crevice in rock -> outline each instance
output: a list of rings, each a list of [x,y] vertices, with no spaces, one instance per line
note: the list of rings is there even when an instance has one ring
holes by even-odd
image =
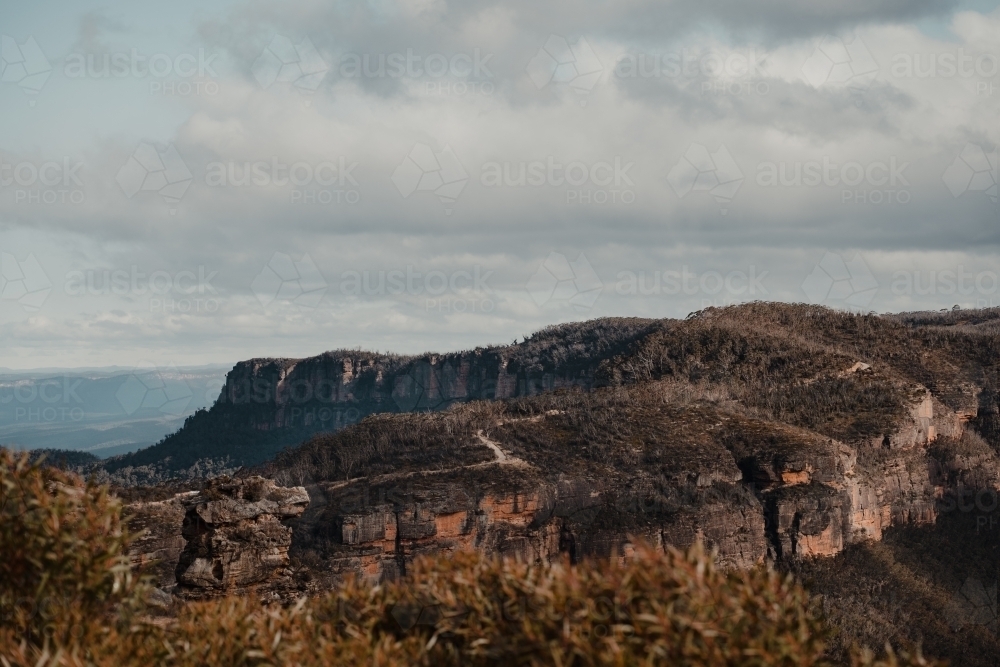
[[[399,510],[394,511],[395,528],[396,526],[394,547],[396,560],[400,577],[406,577],[406,570],[405,555],[403,550],[402,537],[402,531],[400,523]]]
[[[768,544],[768,550],[771,554],[774,562],[781,562],[783,557],[782,547],[778,532],[777,499],[773,494],[767,494],[762,500],[764,511],[765,537]]]

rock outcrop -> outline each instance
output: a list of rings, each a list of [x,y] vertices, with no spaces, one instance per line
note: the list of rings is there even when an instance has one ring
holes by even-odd
[[[677,475],[693,482],[677,482],[669,496],[656,495],[647,479],[636,477],[624,489],[612,479],[584,471],[560,474],[518,457],[494,444],[500,452],[494,462],[451,469],[309,486],[311,505],[296,526],[295,554],[317,572],[325,587],[334,586],[346,576],[356,575],[375,580],[392,579],[405,574],[416,557],[439,551],[475,550],[485,554],[531,562],[571,559],[622,557],[637,537],[657,546],[686,547],[700,538],[715,551],[724,567],[746,568],[763,561],[767,552],[763,509],[758,499],[743,486],[741,473],[730,454],[718,446],[719,456],[684,465]],[[545,421],[533,419],[533,423],[545,428]]]
[[[893,433],[857,448],[830,441],[810,454],[808,450],[797,451],[799,461],[785,459],[781,473],[770,472],[771,483],[763,491],[772,543],[777,558],[799,556],[829,556],[837,554],[852,542],[868,539],[880,540],[885,530],[894,525],[934,523],[937,515],[937,501],[951,486],[939,475],[940,465],[931,455],[930,448],[941,440],[953,441],[962,437],[968,419],[952,411],[921,388]],[[986,447],[975,460],[993,470],[996,479],[997,457]]]
[[[182,525],[187,511],[183,503],[183,499],[195,493],[179,494],[164,501],[130,503],[126,509],[129,530],[138,535],[130,547],[129,555],[132,566],[153,578],[154,585],[162,589],[172,588],[176,583],[176,568],[186,544],[181,532]]]
[[[282,576],[287,576],[288,552],[292,539],[292,529],[281,522],[303,514],[309,501],[305,488],[281,488],[272,481],[257,476],[244,479],[214,479],[200,493],[178,497],[185,510],[181,534],[186,543],[176,565],[176,579],[181,591],[193,595],[220,593],[260,585],[274,586]]]

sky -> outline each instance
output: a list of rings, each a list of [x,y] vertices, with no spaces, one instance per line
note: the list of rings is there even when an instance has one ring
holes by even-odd
[[[768,0],[764,2],[563,1],[193,2],[42,1],[4,5],[0,34],[0,368],[182,366],[264,357],[304,357],[343,347],[416,354],[509,343],[551,324],[608,316],[682,317],[706,307],[760,300],[814,303],[863,313],[1000,306],[1000,207],[997,202],[997,146],[1000,141],[1000,13],[995,2]]]

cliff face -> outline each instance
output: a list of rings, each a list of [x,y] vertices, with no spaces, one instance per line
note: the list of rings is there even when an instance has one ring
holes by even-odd
[[[880,538],[890,526],[934,523],[942,496],[956,488],[945,481],[930,448],[962,438],[961,420],[953,414],[928,415],[928,400],[917,401],[887,443],[850,445],[778,424],[747,420],[722,413],[676,412],[666,418],[686,421],[703,432],[689,434],[705,458],[689,461],[683,442],[670,441],[666,454],[681,461],[668,474],[664,467],[639,465],[622,476],[594,467],[573,472],[555,469],[545,456],[534,458],[517,443],[531,427],[554,450],[561,437],[544,427],[547,418],[520,425],[520,434],[499,427],[492,436],[508,458],[516,454],[525,465],[514,468],[502,460],[439,473],[410,474],[403,480],[365,478],[310,486],[311,508],[296,527],[299,554],[308,554],[332,584],[348,573],[374,578],[400,576],[416,556],[429,551],[469,549],[526,560],[621,556],[637,538],[659,546],[685,547],[699,537],[716,550],[722,566],[744,568],[763,561],[835,555],[853,542]],[[975,462],[998,479],[1000,464],[995,454],[983,452]],[[949,436],[934,435],[933,423]],[[740,444],[729,438],[739,432]],[[513,471],[517,478],[502,481]]]
[[[426,491],[399,505],[378,505],[361,512],[332,511],[322,518],[338,540],[330,553],[328,574],[338,578],[350,572],[378,580],[403,575],[415,557],[437,551],[470,550],[529,562],[554,560],[564,556],[574,560],[593,557],[602,558],[625,555],[630,547],[629,536],[611,527],[595,526],[589,522],[600,510],[600,494],[560,495],[558,486],[541,486],[525,493],[487,494],[473,500],[453,487],[442,488],[435,499]],[[719,551],[720,561],[729,566],[746,568],[763,559],[765,549],[763,515],[752,508],[715,503],[678,519],[636,534],[652,544],[682,546],[692,543],[698,534]]]
[[[181,533],[186,542],[177,564],[176,577],[182,591],[197,594],[234,591],[258,584],[274,586],[291,573],[284,571],[288,564],[288,550],[291,544],[292,530],[281,522],[303,514],[309,499],[304,489],[278,487],[272,481],[259,477],[234,480],[214,480],[200,493],[181,499],[186,510]]]
[[[300,485],[294,512],[261,508],[240,487],[176,499],[144,508],[177,528],[150,535],[137,562],[159,555],[174,562],[182,587],[211,593],[289,577],[285,563],[310,577],[309,588],[329,588],[351,574],[377,579],[399,577],[424,552],[469,549],[528,560],[623,556],[638,538],[659,546],[683,547],[701,537],[728,568],[838,554],[861,540],[880,540],[891,526],[933,524],[963,489],[1000,490],[997,430],[998,335],[981,329],[909,328],[897,319],[836,314],[818,308],[752,306],[654,326],[644,322],[602,344],[582,334],[577,343],[546,335],[514,347],[416,359],[336,352],[313,359],[251,361],[237,366],[217,407],[264,434],[293,427],[308,402],[357,410],[338,432],[322,434],[257,471],[284,486]],[[408,413],[374,417],[347,426],[363,413]]]
[[[529,396],[566,387],[594,388],[601,358],[583,359],[574,364],[545,366],[539,363],[524,363],[511,349],[501,348],[446,355],[430,355],[420,358],[400,358],[335,352],[304,360],[254,360],[239,363],[229,374],[218,404],[233,420],[260,430],[295,428],[314,428],[318,430],[336,430],[376,412],[403,412],[445,409],[455,403]]]
[[[457,402],[527,396],[566,387],[592,388],[598,381],[599,366],[606,358],[625,352],[631,344],[660,325],[658,321],[633,318],[614,318],[595,322],[554,326],[518,343],[449,354],[432,354],[416,357],[377,354],[358,351],[335,351],[305,359],[256,359],[238,363],[229,374],[214,410],[231,425],[240,425],[262,430],[301,428],[333,431],[375,412],[403,412],[444,409]]]
[[[163,501],[130,503],[125,510],[129,518],[129,530],[138,534],[130,549],[129,555],[132,566],[151,576],[155,586],[164,589],[170,588],[176,584],[176,567],[186,543],[182,535],[181,530],[186,512],[182,500],[192,494],[179,494],[174,497]]]
[[[100,470],[111,475],[111,481],[128,484],[127,472],[141,468],[144,478],[162,481],[179,475],[185,477],[193,468],[230,469],[264,463],[286,447],[300,444],[316,433],[337,431],[371,414],[439,410],[467,401],[532,395],[565,387],[589,389],[601,383],[601,368],[608,358],[625,352],[635,341],[661,325],[661,321],[632,318],[611,318],[604,320],[550,327],[519,343],[450,354],[431,354],[415,357],[339,350],[304,359],[254,359],[238,363],[230,372],[215,405],[188,418],[182,429],[152,447],[100,463]]]
[[[774,415],[777,419],[823,432],[850,443],[862,435],[853,430],[874,432],[871,437],[911,439],[917,434],[892,431],[886,422],[899,420],[887,407],[900,402],[882,390],[887,376],[899,387],[922,385],[951,411],[972,416],[976,430],[995,443],[1000,443],[996,334],[991,332],[1000,318],[990,310],[967,321],[958,315],[899,316],[889,317],[848,315],[820,308],[777,304],[751,304],[734,308],[710,309],[682,321],[612,318],[551,327],[517,343],[449,354],[431,354],[415,357],[339,350],[304,359],[253,359],[234,366],[214,406],[189,418],[182,429],[155,446],[99,464],[116,482],[126,471],[142,469],[148,479],[165,479],[199,469],[230,470],[267,461],[286,447],[298,445],[317,433],[338,431],[370,414],[438,410],[469,401],[528,397],[551,391],[626,385],[662,379],[712,386],[748,407],[771,411],[785,402],[795,414]],[[839,405],[859,414],[826,431],[808,417],[815,407],[853,400],[854,405]]]
[[[288,552],[292,539],[292,530],[285,522],[304,513],[310,499],[304,488],[283,488],[259,476],[244,479],[223,478],[210,481],[201,492],[181,493],[165,501],[135,503],[129,506],[130,529],[142,532],[130,553],[133,566],[152,576],[158,587],[186,597],[201,597],[243,591],[250,587],[258,588],[260,594],[291,587]]]
[[[936,443],[948,449],[947,443],[957,443],[965,434],[967,415],[956,414],[924,390],[917,393],[892,433],[853,447],[831,441],[814,453],[798,452],[798,456],[786,459],[772,479],[776,482],[763,487],[772,546],[776,558],[802,556],[830,556],[838,553],[851,543],[868,539],[881,540],[885,530],[894,525],[933,524],[937,517],[939,500],[945,493],[956,489],[957,485],[948,483],[940,474],[940,464],[930,453]],[[979,460],[982,465],[996,474],[1000,465],[994,453]]]

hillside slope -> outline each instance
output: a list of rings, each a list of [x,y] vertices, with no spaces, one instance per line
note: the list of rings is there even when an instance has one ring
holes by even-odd
[[[429,354],[413,357],[340,350],[305,359],[255,359],[237,364],[228,374],[225,386],[215,405],[190,417],[181,429],[153,447],[106,461],[100,468],[122,483],[155,481],[174,476],[200,476],[260,463],[320,432],[335,432],[371,414],[439,410],[464,401],[531,396],[565,387],[595,388],[666,378],[717,391],[769,417],[845,439],[885,436],[886,425],[896,418],[906,387],[922,386],[951,411],[977,419],[976,429],[995,446],[1000,440],[1000,391],[997,386],[999,309],[885,316],[848,314],[814,306],[756,303],[698,312],[685,320],[602,319],[550,327],[516,344],[445,354]],[[844,374],[856,362],[866,366],[866,373]],[[849,425],[832,412],[855,415]],[[819,424],[820,419],[841,419],[841,423]]]
[[[685,320],[601,320],[549,329],[515,346],[412,358],[336,353],[306,360],[246,362],[231,373],[232,387],[275,387],[268,400],[241,402],[232,391],[159,448],[178,458],[219,452],[260,463],[283,442],[309,438],[238,476],[262,475],[286,486],[302,486],[310,501],[299,517],[285,521],[292,532],[280,581],[259,581],[260,589],[288,599],[337,586],[351,575],[379,581],[403,577],[421,554],[467,550],[530,561],[626,557],[638,539],[660,548],[705,541],[725,568],[746,568],[765,563],[799,573],[841,630],[830,657],[842,662],[852,642],[875,646],[921,641],[937,655],[964,665],[991,665],[1000,648],[996,638],[996,587],[1000,548],[1000,447],[997,400],[1000,378],[1000,314],[998,310],[886,316],[845,314],[806,305],[754,304],[701,312]],[[192,542],[181,532],[187,496],[171,497],[177,487],[135,494],[137,519],[156,529],[136,561],[158,558],[176,564]],[[331,427],[290,423],[297,405],[289,400],[295,383],[331,386],[332,405],[356,410],[358,419]],[[230,547],[206,558],[204,572],[224,571],[234,557],[254,571],[255,551]],[[175,567],[160,568],[169,585]],[[254,449],[238,450],[250,433]],[[226,591],[221,579],[209,591]]]
[[[529,395],[566,386],[595,387],[599,382],[597,371],[601,361],[625,352],[631,344],[662,325],[659,321],[634,318],[611,318],[549,327],[516,344],[445,354],[432,354],[410,357],[339,349],[306,359],[254,359],[239,363],[228,374],[224,388],[214,405],[189,417],[181,429],[154,446],[104,462],[100,467],[120,483],[154,483],[170,477],[220,472],[267,461],[284,448],[302,443],[315,433],[336,431],[373,413],[439,410],[458,402]]]

